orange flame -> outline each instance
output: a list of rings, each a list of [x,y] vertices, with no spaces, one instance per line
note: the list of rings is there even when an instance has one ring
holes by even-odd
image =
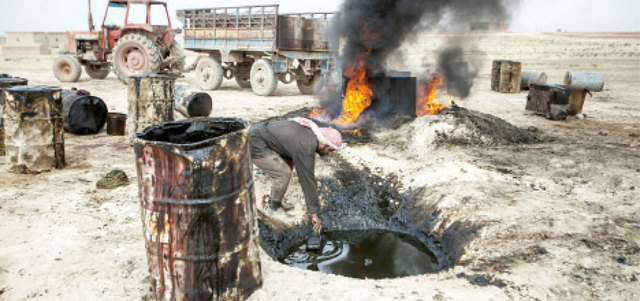
[[[354,129],[352,130],[341,130],[341,133],[347,134],[351,134],[358,137],[362,137],[363,135],[360,129]]]
[[[434,76],[427,82],[421,83],[419,93],[416,106],[416,113],[418,117],[426,115],[436,115],[442,110],[450,106],[453,101],[453,97],[450,97],[448,103],[442,104],[438,98],[438,87],[443,81],[440,76]]]
[[[367,80],[367,71],[365,65],[364,60],[360,60],[357,65],[357,67],[352,65],[345,70],[344,75],[349,78],[347,85],[346,93],[343,105],[343,111],[340,117],[332,122],[344,125],[356,121],[364,109],[370,106],[372,100],[373,92],[369,83]]]
[[[315,108],[307,114],[310,115],[308,116],[315,118],[321,117],[327,113],[327,111],[323,109],[319,109]]]

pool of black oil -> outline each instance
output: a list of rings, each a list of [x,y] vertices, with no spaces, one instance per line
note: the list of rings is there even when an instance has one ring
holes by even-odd
[[[309,250],[305,241],[287,251],[280,261],[290,266],[297,267],[302,269],[318,271],[329,274],[336,274],[354,278],[369,279],[395,278],[437,272],[438,264],[436,257],[430,250],[419,241],[411,236],[399,233],[379,230],[368,230],[364,231],[340,231],[323,233],[325,243],[321,250]]]

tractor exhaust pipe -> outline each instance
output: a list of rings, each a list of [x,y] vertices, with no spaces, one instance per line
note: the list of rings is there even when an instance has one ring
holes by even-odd
[[[92,16],[91,4],[91,0],[88,0],[88,15],[89,31],[94,31],[95,28],[94,28]]]

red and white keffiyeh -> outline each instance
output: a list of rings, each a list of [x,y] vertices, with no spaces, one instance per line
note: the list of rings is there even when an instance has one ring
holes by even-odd
[[[344,147],[342,137],[339,131],[332,127],[320,127],[314,122],[306,118],[298,117],[289,119],[303,126],[309,128],[313,131],[317,138],[320,143],[327,145],[331,147],[336,150],[342,149]]]

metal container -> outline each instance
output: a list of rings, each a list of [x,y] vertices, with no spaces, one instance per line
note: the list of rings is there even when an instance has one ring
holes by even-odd
[[[529,85],[530,90],[528,95],[525,109],[527,110],[554,120],[561,120],[566,119],[570,111],[569,98],[569,91],[566,87],[558,85],[542,84],[533,84]]]
[[[7,158],[11,172],[26,173],[36,173],[54,168],[60,168],[65,167],[62,108],[61,89],[56,87],[36,86],[17,86],[0,90],[0,107],[3,107],[2,114],[4,124]]]
[[[19,78],[13,77],[7,74],[0,74],[0,89],[15,86],[24,85],[28,85],[28,80],[23,78]],[[6,156],[6,150],[4,134],[4,129],[2,115],[2,107],[0,104],[0,156]]]
[[[521,76],[521,90],[529,90],[529,86],[532,84],[546,84],[547,80],[547,76],[545,72],[533,71],[522,71]]]
[[[287,50],[303,50],[303,34],[305,22],[304,23],[304,18],[296,16],[280,16],[278,20],[278,29],[279,45],[280,49]]]
[[[149,74],[133,75],[129,78],[128,87],[128,105],[127,134],[130,138],[134,134],[142,131],[151,125],[164,123],[174,120],[173,116],[174,104],[174,92],[175,78],[165,75]]]
[[[200,92],[187,85],[175,85],[174,96],[175,101],[174,106],[176,111],[177,111],[186,117],[207,117],[210,115],[212,107],[212,98],[208,93]]]
[[[62,90],[63,105],[64,129],[68,132],[78,135],[96,134],[104,127],[108,110],[106,104],[98,97],[90,95],[84,90],[75,91],[67,90]]]
[[[494,60],[492,67],[492,74],[491,87],[492,91],[503,93],[516,93],[520,91],[521,81],[521,63],[519,62],[507,60]]]
[[[579,89],[588,90],[594,92],[598,92],[603,90],[604,84],[604,76],[602,73],[594,72],[574,72],[568,71],[565,75],[564,79],[564,83],[568,88],[573,89]]]
[[[118,136],[124,136],[126,127],[127,115],[120,113],[108,113],[106,118],[107,130],[107,135]]]
[[[386,73],[380,73],[367,77],[373,91],[373,95],[371,105],[365,109],[361,114],[379,119],[391,119],[401,117],[407,117],[412,119],[417,117],[416,109],[417,97],[417,81],[416,77],[412,77],[410,72],[405,72],[394,71]],[[349,79],[344,76],[342,88],[343,98],[345,97]]]
[[[248,124],[241,119],[229,118],[202,118],[182,120],[153,126],[133,137],[141,204],[141,215],[153,294],[156,300],[244,300],[262,285],[252,171],[248,146]]]

